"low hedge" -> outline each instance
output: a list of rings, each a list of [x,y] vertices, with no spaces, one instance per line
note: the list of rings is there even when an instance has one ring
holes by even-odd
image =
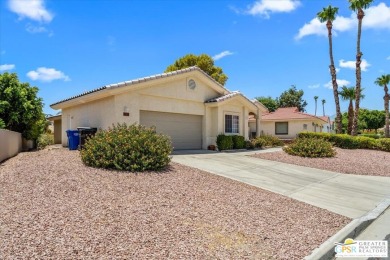
[[[386,151],[390,151],[390,139],[386,138],[375,139],[371,137],[361,136],[352,136],[344,134],[317,133],[311,132],[303,132],[298,134],[298,138],[313,138],[322,139],[327,141],[333,144],[334,146],[345,149],[370,149]]]

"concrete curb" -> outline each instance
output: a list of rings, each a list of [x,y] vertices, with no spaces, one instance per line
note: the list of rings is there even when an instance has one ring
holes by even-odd
[[[346,238],[355,238],[376,219],[388,208],[390,208],[390,196],[386,196],[377,206],[377,207],[372,210],[361,217],[353,220],[343,228],[337,233],[331,237],[317,248],[308,256],[303,259],[312,260],[322,260],[333,259],[335,254],[334,249],[335,245],[333,244],[336,242],[343,243]]]

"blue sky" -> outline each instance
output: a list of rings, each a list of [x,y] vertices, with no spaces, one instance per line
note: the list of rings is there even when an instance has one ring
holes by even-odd
[[[314,113],[314,95],[326,100],[325,111],[332,116],[335,112],[332,90],[328,88],[330,82],[328,44],[325,24],[320,24],[315,18],[318,11],[329,4],[339,7],[339,15],[334,24],[334,57],[341,85],[353,86],[355,82],[354,63],[357,37],[356,16],[348,8],[348,0],[319,1],[307,0],[211,1],[173,1],[169,0],[159,1],[91,0],[74,1],[54,0],[11,0],[0,2],[0,72],[16,72],[22,82],[27,82],[40,88],[39,94],[45,101],[44,113],[56,114],[48,105],[60,100],[104,85],[161,73],[178,58],[189,53],[199,54],[205,53],[215,57],[215,65],[222,67],[229,78],[226,85],[229,90],[239,90],[251,99],[257,96],[277,96],[294,84],[305,92],[304,98],[308,101],[307,112]],[[373,3],[364,17],[361,47],[364,61],[362,81],[366,97],[362,102],[362,107],[373,109],[383,109],[383,89],[373,83],[379,75],[390,73],[390,0],[378,0]],[[341,102],[342,110],[347,110],[347,102]]]

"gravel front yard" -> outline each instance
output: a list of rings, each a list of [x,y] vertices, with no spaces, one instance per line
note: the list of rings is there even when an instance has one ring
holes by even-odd
[[[354,150],[335,148],[337,152],[336,156],[332,158],[306,158],[290,155],[282,151],[269,153],[261,153],[253,155],[253,157],[298,165],[321,169],[337,172],[349,174],[381,176],[385,176],[390,177],[390,153],[388,152],[371,150],[358,149]]]
[[[148,259],[152,258],[191,259],[235,259],[239,258],[262,259],[301,259],[348,223],[350,219],[322,209],[270,192],[181,165],[172,163],[169,169],[162,173],[132,174],[88,168],[81,163],[78,152],[64,149],[54,149],[37,152],[22,153],[0,165],[0,259],[86,259]]]

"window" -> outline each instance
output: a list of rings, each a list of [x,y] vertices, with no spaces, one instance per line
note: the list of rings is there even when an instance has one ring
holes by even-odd
[[[235,115],[225,115],[225,133],[239,133],[239,116]]]
[[[307,124],[303,124],[303,130],[307,130]]]
[[[275,134],[283,135],[287,135],[288,133],[288,122],[276,122],[275,125]]]

